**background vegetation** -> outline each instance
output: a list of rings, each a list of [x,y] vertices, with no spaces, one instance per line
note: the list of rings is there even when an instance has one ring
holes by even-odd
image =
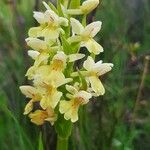
[[[72,150],[150,150],[150,93],[150,76],[149,72],[150,52],[150,23],[149,19],[150,13],[150,2],[147,0],[103,0],[99,8],[90,15],[88,21],[95,20],[101,20],[103,24],[101,32],[97,35],[97,40],[104,46],[105,52],[96,58],[101,59],[105,61],[114,63],[113,71],[103,78],[103,82],[105,83],[106,91],[105,95],[93,100],[87,107],[81,110],[80,120],[74,126],[72,135],[69,142],[69,149]],[[32,26],[36,25],[35,21],[32,16],[32,11],[35,10],[44,9],[41,4],[41,0],[0,0],[0,150],[7,150],[33,150],[42,149],[41,139],[46,150],[55,150],[56,136],[53,129],[48,123],[41,127],[38,127],[32,124],[27,117],[23,116],[23,110],[26,103],[25,97],[20,92],[18,87],[23,84],[28,83],[24,75],[31,62],[27,55],[27,47],[24,40],[27,36],[27,30]]]

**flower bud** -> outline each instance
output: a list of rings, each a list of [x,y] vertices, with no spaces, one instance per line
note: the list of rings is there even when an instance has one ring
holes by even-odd
[[[98,5],[99,4],[99,0],[88,0],[84,2],[83,2],[81,7],[79,8],[84,12],[82,13],[86,14],[90,12],[95,9]]]

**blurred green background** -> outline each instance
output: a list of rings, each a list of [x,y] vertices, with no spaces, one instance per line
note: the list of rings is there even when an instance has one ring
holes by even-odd
[[[75,123],[72,134],[69,141],[69,150],[150,150],[150,70],[150,5],[150,0],[103,0],[97,10],[91,13],[88,18],[88,22],[95,20],[101,20],[103,24],[101,32],[97,35],[97,39],[105,49],[104,53],[97,57],[98,61],[100,58],[106,62],[112,62],[114,66],[113,70],[106,76],[102,78],[106,89],[106,93],[105,95],[93,100],[87,107],[82,109],[79,122]],[[27,38],[27,32],[30,27],[37,24],[33,18],[33,10],[44,10],[40,0],[0,0],[0,150],[40,150],[41,139],[42,139],[45,150],[55,150],[56,140],[56,135],[53,128],[48,123],[41,127],[38,127],[32,124],[26,116],[23,116],[23,110],[26,103],[25,97],[20,93],[19,88],[20,85],[29,83],[24,76],[28,67],[32,64],[31,60],[27,57],[27,47],[24,39]],[[40,134],[42,131],[42,138],[40,138]]]

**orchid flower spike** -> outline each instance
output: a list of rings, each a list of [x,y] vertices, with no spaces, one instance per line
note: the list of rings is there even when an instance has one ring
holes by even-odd
[[[39,24],[39,26],[30,28],[28,33],[29,37],[25,39],[26,43],[31,49],[28,50],[28,54],[33,60],[33,64],[27,71],[26,75],[33,85],[26,85],[20,86],[20,90],[28,99],[27,103],[24,110],[24,115],[28,115],[31,121],[32,122],[37,125],[43,125],[46,121],[53,125],[57,122],[56,128],[58,133],[62,132],[58,126],[67,121],[69,123],[78,121],[78,111],[82,106],[87,104],[93,96],[99,96],[105,94],[105,89],[100,79],[102,75],[103,75],[111,70],[114,64],[108,63],[103,63],[101,60],[95,63],[94,56],[100,54],[103,50],[102,46],[95,41],[94,38],[101,29],[102,21],[96,21],[91,23],[86,26],[82,24],[76,19],[71,17],[71,15],[82,15],[80,19],[85,19],[86,15],[97,7],[99,3],[99,0],[85,0],[80,7],[74,7],[77,3],[71,3],[72,9],[68,7],[70,1],[58,2],[59,7],[55,8],[52,4],[49,5],[43,1],[46,11],[42,12],[35,11],[33,16]],[[87,59],[84,58],[85,54],[80,53],[80,48],[85,47],[91,54],[91,56],[86,57]],[[80,66],[77,72],[74,72],[76,66],[75,62],[78,60],[82,61]],[[70,129],[65,127],[65,131]],[[62,120],[60,123],[60,115]],[[65,134],[70,132],[68,130]],[[65,135],[68,137],[70,135]]]

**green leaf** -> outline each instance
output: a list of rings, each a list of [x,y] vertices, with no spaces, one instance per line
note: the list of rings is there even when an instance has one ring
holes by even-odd
[[[82,84],[81,87],[81,89],[86,90],[87,90],[87,83],[84,76],[81,74],[80,70],[78,70],[78,72],[81,84]]]
[[[70,44],[65,37],[65,35],[62,35],[60,36],[63,48],[63,49],[65,53],[65,54],[69,55],[67,54],[72,54],[77,53],[80,47],[80,43],[74,43]]]
[[[79,7],[80,5],[80,0],[71,0],[70,7],[70,8],[74,9]]]
[[[75,42],[77,43],[73,43],[71,44],[72,52],[73,53],[78,53],[79,51],[80,46],[80,42]]]
[[[84,15],[82,19],[82,24],[85,28],[86,27],[87,21],[87,15]]]
[[[64,3],[64,0],[58,0],[56,1],[62,4]]]
[[[64,14],[61,6],[62,2],[58,0],[57,3],[57,5],[58,15],[64,17]]]
[[[55,123],[55,129],[57,133],[59,136],[59,137],[63,138],[67,138],[71,135],[72,127],[72,122],[69,120],[65,120],[63,115],[61,114],[59,114],[58,117],[57,121]]]
[[[72,49],[71,46],[67,40],[63,35],[60,35],[61,40],[64,52],[66,53],[64,54],[68,54],[67,55],[72,53]]]
[[[57,14],[58,14],[58,11],[54,5],[50,2],[48,2],[49,7]]]

